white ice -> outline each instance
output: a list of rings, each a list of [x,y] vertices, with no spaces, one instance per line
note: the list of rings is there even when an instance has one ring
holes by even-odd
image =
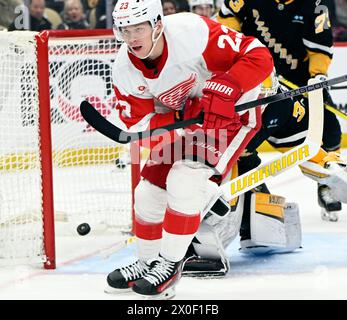
[[[230,256],[231,271],[224,279],[202,279],[182,278],[176,289],[176,299],[199,299],[203,300],[226,299],[347,299],[347,203],[343,207],[338,223],[322,221],[320,217],[320,209],[317,203],[316,184],[301,174],[297,167],[272,179],[268,184],[272,193],[285,196],[288,202],[297,202],[300,208],[303,233],[303,248],[295,253],[260,257],[248,257],[239,253],[237,240],[227,249]],[[133,245],[108,255],[108,248],[118,241],[117,235],[111,233],[101,236],[88,235],[84,237],[72,236],[58,236],[57,241],[57,270],[44,270],[39,267],[17,266],[0,268],[0,299],[121,299],[134,300],[140,298],[134,294],[108,295],[103,292],[107,273],[111,271],[117,266],[131,260],[135,249]]]

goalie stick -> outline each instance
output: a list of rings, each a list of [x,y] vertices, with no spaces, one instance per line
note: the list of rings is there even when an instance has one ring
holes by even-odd
[[[81,113],[84,119],[95,129],[110,139],[122,144],[126,144],[130,142],[165,133],[165,131],[169,131],[189,126],[190,125],[203,122],[203,118],[202,114],[196,118],[186,120],[173,123],[166,126],[140,132],[130,132],[122,130],[110,122],[105,118],[87,101],[82,101],[80,108]],[[347,81],[347,75],[346,75],[325,81],[311,84],[292,90],[280,93],[275,95],[241,104],[235,106],[235,110],[238,112],[252,108],[261,105],[269,104],[316,90],[328,87],[332,85]]]
[[[331,105],[327,103],[324,103],[324,107],[328,110],[345,120],[347,120],[347,116],[346,111],[344,108],[339,108]],[[295,89],[299,88],[297,85],[288,80],[281,76],[279,76],[279,82],[289,89]],[[347,88],[347,86],[345,87],[331,87],[331,89],[342,89]]]
[[[263,183],[271,177],[279,174],[310,159],[311,158],[316,155],[320,148],[323,131],[323,95],[322,90],[309,92],[308,97],[309,117],[307,134],[304,142],[271,160],[266,162],[238,177],[231,180],[220,187],[223,194],[227,201],[229,201],[246,192],[258,186]],[[317,83],[315,79],[310,79],[308,83],[314,85]]]

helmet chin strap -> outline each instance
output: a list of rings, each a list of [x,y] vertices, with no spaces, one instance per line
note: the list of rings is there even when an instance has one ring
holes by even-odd
[[[157,27],[155,27],[152,32],[152,46],[149,52],[145,57],[141,57],[140,59],[145,59],[149,57],[153,52],[156,45],[164,30],[164,26],[161,30],[156,39],[155,36],[155,32]],[[137,54],[133,52],[129,46],[128,47],[128,51],[132,52],[131,53],[136,55]]]

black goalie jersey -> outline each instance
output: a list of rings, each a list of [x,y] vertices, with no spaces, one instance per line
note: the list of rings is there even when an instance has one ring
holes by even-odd
[[[317,74],[326,74],[329,65],[332,57],[332,35],[328,9],[324,4],[326,0],[288,0],[284,1],[276,0],[225,0],[223,5],[217,17],[218,21],[247,35],[251,35],[256,37],[264,43],[270,50],[273,56],[277,72],[289,80],[300,86],[307,84],[307,80],[311,77]]]

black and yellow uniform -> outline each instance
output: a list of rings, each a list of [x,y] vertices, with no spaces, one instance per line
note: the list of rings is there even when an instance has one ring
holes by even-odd
[[[313,77],[319,74],[326,75],[332,58],[332,34],[329,16],[328,8],[324,5],[325,1],[307,0],[303,1],[295,0],[225,0],[223,5],[216,18],[220,23],[249,35],[255,36],[265,45],[269,48],[274,60],[277,73],[299,86],[306,85],[309,78]],[[324,119],[324,126],[323,147],[329,151],[339,149],[341,138],[341,128],[336,116],[329,111],[325,110]]]
[[[218,21],[226,25],[237,29],[247,35],[251,35],[256,37],[265,45],[269,48],[273,56],[277,72],[287,79],[300,86],[306,85],[309,78],[317,74],[326,74],[332,57],[332,34],[327,6],[324,10],[324,1],[320,1],[320,5],[316,6],[316,0],[307,0],[303,1],[295,0],[288,0],[284,3],[274,0],[225,0],[224,4],[221,9],[218,16]]]
[[[247,146],[247,152],[253,152],[265,141],[280,151],[285,151],[302,143],[306,137],[308,128],[308,121],[309,115],[308,106],[302,98],[301,101],[293,101],[291,98],[286,100],[270,104],[267,106],[262,115],[262,127],[253,138]]]
[[[308,109],[308,105],[303,102],[303,99],[299,101],[288,99],[282,101],[276,102],[268,105],[262,115],[262,127],[252,139],[249,143],[246,148],[247,155],[239,158],[238,163],[238,173],[241,175],[260,165],[261,161],[256,150],[265,140],[279,151],[285,151],[302,143],[306,136],[308,128],[308,120],[309,116]],[[250,201],[252,192],[270,193],[266,185],[262,184],[253,190],[245,193],[244,210],[240,231],[241,240],[246,240],[251,238],[250,223]]]

